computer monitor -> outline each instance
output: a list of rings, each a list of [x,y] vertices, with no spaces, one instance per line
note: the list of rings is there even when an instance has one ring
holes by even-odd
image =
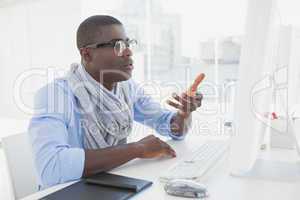
[[[235,114],[234,127],[234,134],[231,141],[230,160],[230,166],[231,174],[235,176],[260,178],[276,180],[300,180],[300,166],[297,162],[293,163],[281,162],[276,160],[267,160],[259,158],[263,138],[266,131],[270,129],[270,117],[266,117],[266,113],[271,113],[274,108],[274,74],[278,69],[290,66],[280,66],[279,55],[279,33],[280,23],[277,4],[276,0],[248,0],[248,9],[244,39],[241,53],[238,83],[237,85]],[[289,118],[289,113],[286,113],[286,132],[293,133],[292,130],[287,130],[293,124]],[[288,112],[288,105],[285,110]]]

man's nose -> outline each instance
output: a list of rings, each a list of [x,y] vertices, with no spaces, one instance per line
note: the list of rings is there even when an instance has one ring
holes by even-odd
[[[124,57],[131,57],[133,54],[132,50],[128,47],[124,49],[123,54]]]

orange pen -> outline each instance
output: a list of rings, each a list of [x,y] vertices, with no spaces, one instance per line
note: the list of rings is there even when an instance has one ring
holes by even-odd
[[[205,74],[204,73],[200,73],[196,78],[193,83],[185,93],[189,96],[193,97],[194,96],[196,95],[197,89],[198,87],[205,77]]]
[[[204,73],[200,73],[196,78],[193,83],[188,89],[185,93],[186,94],[191,97],[194,97],[196,95],[197,89],[200,84],[204,79],[205,78],[205,74]],[[180,114],[185,118],[189,117],[188,116],[187,114],[182,112],[183,111],[179,111]]]

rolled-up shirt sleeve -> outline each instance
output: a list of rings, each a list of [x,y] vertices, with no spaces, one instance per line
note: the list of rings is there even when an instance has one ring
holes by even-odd
[[[64,106],[63,113],[56,110],[55,103],[50,103],[48,96],[50,87],[41,88],[35,97],[35,108],[37,111],[31,120],[28,131],[29,134],[35,160],[36,167],[39,177],[39,182],[43,188],[81,178],[83,172],[84,166],[85,154],[83,149],[71,147],[68,142],[68,133],[67,129],[68,123],[68,115],[67,111],[69,107],[68,103],[62,105]],[[56,86],[52,86],[56,89],[56,95],[62,95],[68,99],[62,88]]]

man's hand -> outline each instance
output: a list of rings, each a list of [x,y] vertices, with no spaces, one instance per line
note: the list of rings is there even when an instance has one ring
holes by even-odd
[[[169,145],[153,135],[150,135],[146,137],[137,142],[136,143],[137,146],[140,152],[139,157],[142,158],[152,158],[166,156],[176,157],[176,153],[175,152]]]
[[[185,93],[182,93],[181,96],[180,96],[175,93],[173,93],[172,96],[176,101],[176,102],[169,100],[167,102],[169,105],[179,110],[179,114],[185,118],[189,116],[191,112],[195,111],[197,108],[201,106],[203,95],[199,93],[196,93],[195,96],[189,96]]]
[[[180,96],[175,93],[172,94],[172,97],[178,102],[174,102],[170,100],[167,101],[168,104],[180,110],[178,112],[181,117],[185,118],[189,117],[190,113],[194,111],[199,107],[201,106],[202,98],[203,98],[202,94],[198,93],[197,94],[197,89],[200,84],[204,79],[205,78],[205,74],[204,73],[200,73],[196,78],[193,83],[187,90],[187,91],[181,94],[181,96]]]
[[[166,143],[162,141],[158,138],[152,135],[151,135],[144,138],[137,142],[113,146],[101,149],[91,150],[85,148],[85,163],[83,177],[87,177],[97,173],[110,170],[136,158],[152,158],[166,156],[172,157],[176,157],[175,151]]]

